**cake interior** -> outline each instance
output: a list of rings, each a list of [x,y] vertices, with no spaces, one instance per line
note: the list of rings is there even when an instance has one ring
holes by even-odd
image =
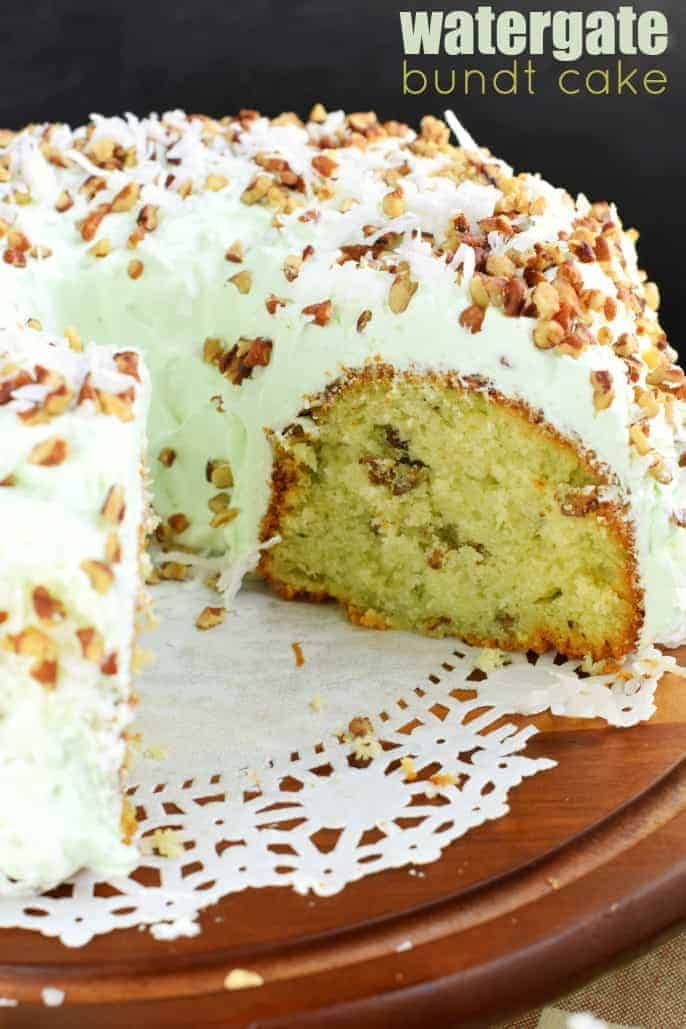
[[[275,460],[272,505],[263,525],[263,539],[278,534],[282,541],[262,554],[261,571],[283,596],[315,599],[334,598],[344,604],[352,621],[369,626],[411,629],[438,636],[454,635],[476,644],[541,651],[553,646],[568,654],[597,659],[624,655],[635,640],[641,603],[636,596],[631,542],[619,510],[598,496],[604,477],[575,447],[525,410],[483,390],[465,388],[449,376],[394,376],[385,372],[354,377],[325,394],[301,419],[273,441]]]

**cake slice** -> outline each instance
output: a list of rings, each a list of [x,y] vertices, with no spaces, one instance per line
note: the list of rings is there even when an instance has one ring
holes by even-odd
[[[148,385],[137,353],[128,349],[90,348],[78,353],[66,343],[29,328],[7,328],[0,333],[0,628],[0,867],[5,875],[27,889],[51,887],[84,866],[103,876],[128,870],[136,861],[130,838],[135,824],[122,799],[121,778],[132,699],[131,682],[136,613],[142,603],[141,560],[146,504],[142,472]]]

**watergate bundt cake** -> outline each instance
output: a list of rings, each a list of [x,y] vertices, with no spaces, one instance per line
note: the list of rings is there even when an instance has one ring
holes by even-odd
[[[44,124],[0,135],[0,319],[4,329],[0,409],[3,426],[0,517],[4,531],[2,601],[3,730],[19,715],[30,722],[61,706],[109,737],[104,759],[86,728],[79,766],[67,766],[73,751],[46,722],[45,748],[15,763],[2,751],[3,796],[30,786],[37,811],[48,808],[53,772],[63,775],[64,805],[51,811],[52,848],[39,861],[30,820],[6,814],[0,822],[0,868],[18,878],[52,882],[83,864],[107,870],[106,840],[117,838],[116,784],[137,580],[135,541],[142,514],[139,497],[143,360],[153,381],[148,431],[158,540],[169,567],[215,557],[228,587],[255,566],[284,597],[337,598],[356,624],[411,629],[515,649],[556,647],[570,656],[615,660],[655,642],[676,643],[686,635],[684,440],[686,381],[657,319],[658,292],[636,265],[635,233],[624,231],[614,206],[573,198],[534,175],[518,174],[474,143],[453,119],[458,145],[443,122],[427,116],[418,132],[368,113],[329,113],[316,104],[306,125],[290,113],[270,120],[251,110],[220,120],[174,112],[145,119],[93,117],[83,128]],[[59,438],[71,449],[61,463],[32,464],[30,452]],[[74,635],[93,627],[102,641],[95,659],[74,649]],[[113,495],[127,506],[121,523],[107,524]],[[71,350],[38,337],[36,319],[46,333],[67,336]],[[84,812],[67,832],[67,803]],[[82,355],[80,339],[98,341]]]

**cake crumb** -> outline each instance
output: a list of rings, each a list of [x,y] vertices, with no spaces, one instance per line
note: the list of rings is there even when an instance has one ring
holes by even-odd
[[[219,571],[215,571],[208,574],[204,580],[205,586],[218,592],[221,592],[218,585],[221,574]]]
[[[201,630],[207,630],[223,623],[226,613],[225,608],[220,606],[216,607],[210,606],[206,606],[197,617],[195,623],[196,627]]]
[[[309,706],[312,711],[317,712],[322,710],[323,704],[321,696],[319,694],[315,694],[309,702]]]
[[[255,971],[238,968],[233,968],[226,976],[224,980],[224,988],[228,990],[237,990],[262,986],[265,983],[263,977]]]
[[[356,716],[349,722],[348,731],[343,736],[343,740],[351,744],[351,753],[353,757],[362,762],[368,762],[381,753],[382,747],[377,737],[371,720],[366,716]]]
[[[48,1007],[57,1007],[61,1006],[65,998],[65,992],[59,988],[47,986],[41,990],[41,996],[43,1004]]]
[[[163,760],[168,756],[168,752],[167,748],[162,746],[153,744],[147,747],[143,752],[144,758],[155,760]]]
[[[508,663],[507,655],[501,650],[494,648],[484,648],[478,653],[472,669],[481,671],[487,674]]]
[[[295,658],[295,667],[301,667],[305,664],[305,660],[301,644],[298,642],[292,642],[291,646],[293,650]]]
[[[143,838],[140,843],[140,849],[142,854],[151,854],[155,853],[161,857],[170,858],[176,858],[182,856],[185,849],[177,831],[172,829],[156,829],[152,834]]]
[[[601,659],[601,660],[594,662],[591,655],[587,653],[584,657],[579,667],[582,672],[590,676],[604,674],[606,671],[606,661]]]
[[[189,917],[181,917],[170,921],[164,921],[152,924],[150,927],[150,933],[157,941],[171,941],[180,938],[192,938],[200,934],[201,929],[198,923]]]
[[[136,645],[133,649],[131,664],[131,668],[133,672],[139,672],[154,662],[155,658],[153,651],[141,648]]]
[[[412,757],[403,757],[400,762],[402,770],[404,774],[404,782],[413,782],[417,780],[417,772]]]

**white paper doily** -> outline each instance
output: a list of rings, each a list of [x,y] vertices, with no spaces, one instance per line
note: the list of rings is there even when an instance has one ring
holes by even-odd
[[[544,711],[581,717],[599,715],[616,725],[629,725],[651,716],[655,686],[666,662],[647,659],[631,682],[606,676],[578,677],[575,664],[550,655],[536,659],[512,655],[509,666],[473,673],[481,652],[452,640],[435,641],[410,634],[374,632],[350,626],[336,607],[284,603],[254,583],[242,591],[224,625],[203,633],[194,628],[195,614],[217,598],[197,582],[162,584],[153,595],[161,623],[147,641],[158,657],[139,682],[141,747],[131,778],[131,798],[137,807],[144,849],[162,838],[167,856],[144,852],[139,871],[101,885],[85,871],[51,895],[37,897],[7,896],[0,901],[0,926],[31,928],[76,947],[111,929],[150,924],[157,939],[198,933],[197,912],[228,894],[250,887],[281,886],[327,895],[372,872],[436,860],[444,847],[475,826],[508,813],[507,794],[523,780],[555,764],[522,754],[534,730],[503,722],[503,715]],[[351,757],[351,740],[342,738],[352,717],[368,716],[374,725],[376,756],[364,765]],[[319,846],[319,835],[324,828],[338,833],[334,848]],[[293,643],[299,643],[305,664],[297,666]]]

